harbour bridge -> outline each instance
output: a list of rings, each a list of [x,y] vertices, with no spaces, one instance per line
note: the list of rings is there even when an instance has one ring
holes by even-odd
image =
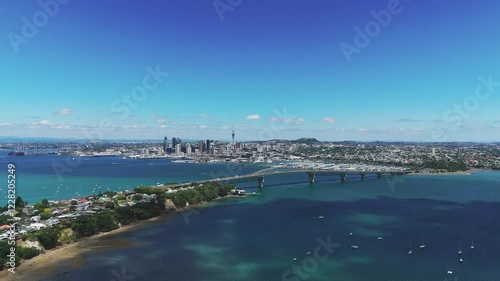
[[[253,181],[257,181],[260,188],[264,187],[265,176],[284,174],[303,173],[308,174],[309,181],[311,184],[315,183],[316,176],[339,176],[341,181],[346,181],[348,175],[359,175],[362,180],[365,179],[366,175],[375,175],[379,178],[385,175],[404,175],[410,173],[410,172],[398,167],[373,166],[363,165],[305,165],[301,166],[295,165],[278,165],[261,170],[250,174],[242,175],[238,175],[195,182],[196,183],[212,182],[214,181],[226,183],[230,184]],[[186,184],[177,184],[170,187],[175,187],[184,185]]]

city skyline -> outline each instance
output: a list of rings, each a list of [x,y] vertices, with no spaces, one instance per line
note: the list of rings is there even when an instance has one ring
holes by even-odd
[[[475,3],[460,1],[460,5],[419,1],[361,1],[354,6],[344,2],[317,1],[313,3],[269,1],[243,1],[224,13],[211,2],[199,3],[176,0],[166,3],[151,0],[147,6],[138,2],[110,1],[97,8],[91,3],[59,1],[57,6],[43,6],[36,2],[5,2],[2,11],[4,39],[0,42],[0,50],[4,56],[0,81],[7,106],[0,114],[0,136],[73,138],[78,139],[158,139],[176,135],[184,139],[201,139],[230,140],[234,128],[238,142],[309,137],[324,141],[405,141],[428,142],[463,141],[493,142],[500,140],[500,115],[498,111],[500,82],[499,61],[494,35],[500,30],[495,18],[500,10],[500,4],[490,1]],[[48,14],[46,23],[37,25],[35,15],[40,12]],[[37,31],[27,37],[31,23]]]

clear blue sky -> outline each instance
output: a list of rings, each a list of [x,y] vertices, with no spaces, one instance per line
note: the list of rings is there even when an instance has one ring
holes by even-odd
[[[167,137],[229,139],[234,125],[237,140],[312,137],[324,140],[493,141],[500,140],[500,1],[459,1],[403,0],[397,5],[387,0],[367,1],[244,0],[220,16],[211,0],[127,1],[69,1],[65,4],[48,0],[41,3],[57,3],[57,12],[51,4],[46,13],[37,1],[5,0],[0,3],[0,39],[2,109],[0,113],[0,136],[98,138],[158,138]],[[367,25],[373,27],[369,44],[355,44],[356,26],[363,30]],[[372,13],[387,9],[392,18],[385,26],[369,24],[375,19]],[[126,103],[121,98],[144,88],[144,79],[149,89],[136,100]],[[343,43],[357,49],[347,60],[341,47]],[[166,73],[157,80],[149,79],[147,68]],[[477,77],[494,81],[483,87]],[[221,0],[217,6],[221,9],[228,0]],[[29,29],[33,23],[37,31]]]

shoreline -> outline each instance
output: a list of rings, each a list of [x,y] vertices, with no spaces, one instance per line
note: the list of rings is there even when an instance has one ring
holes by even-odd
[[[435,173],[411,173],[407,175],[437,175],[435,176],[442,175],[470,175],[476,172],[483,171],[487,171],[496,172],[496,171],[500,172],[500,170],[491,169],[477,168],[473,168],[466,171],[451,172]]]
[[[444,175],[470,175],[475,171],[471,169],[472,170],[454,172],[433,173],[429,172],[423,173],[411,173],[407,175],[410,175],[424,176],[427,175],[437,175],[435,176]]]
[[[239,196],[228,195],[228,196],[217,198],[210,202],[205,202],[195,205],[190,205],[180,209],[173,209],[158,216],[147,220],[136,221],[128,225],[122,226],[109,232],[101,233],[88,237],[83,238],[77,241],[59,246],[35,257],[29,260],[24,260],[15,270],[14,274],[10,272],[6,268],[0,272],[0,280],[28,280],[32,281],[39,280],[44,280],[50,277],[62,276],[71,271],[84,266],[87,262],[85,255],[91,252],[126,248],[138,246],[141,244],[132,242],[127,238],[116,239],[115,236],[136,230],[165,220],[174,215],[193,208],[206,207],[222,199],[237,197],[242,198]]]

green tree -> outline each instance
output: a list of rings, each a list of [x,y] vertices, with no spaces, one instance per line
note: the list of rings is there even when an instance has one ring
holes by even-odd
[[[4,269],[6,262],[8,262],[9,257],[6,256],[11,253],[10,249],[12,246],[8,244],[8,241],[7,241],[3,240],[5,241],[0,241],[0,270]],[[16,268],[20,263],[21,257],[20,259],[19,255],[16,255],[15,258],[15,262]]]
[[[42,203],[44,207],[44,208],[48,208],[49,207],[49,203],[47,199],[43,199],[42,202]]]
[[[16,208],[24,208],[27,204],[27,202],[23,201],[23,199],[19,196],[18,196],[15,201],[15,204]]]
[[[120,224],[125,225],[129,224],[134,221],[136,220],[135,214],[133,210],[129,207],[117,207],[114,214]]]
[[[10,221],[8,220],[12,219],[11,216],[5,215],[0,215],[0,225],[10,224]]]
[[[135,194],[132,199],[134,201],[139,201],[143,199],[143,196],[140,194]]]
[[[157,204],[145,203],[139,203],[132,207],[135,214],[135,217],[139,220],[144,220],[152,218],[157,216],[161,213],[160,209]]]
[[[50,227],[48,228],[44,228],[37,231],[37,238],[41,245],[46,249],[51,249],[56,247],[58,243],[58,239],[59,237],[60,231],[58,228],[54,227]]]
[[[180,194],[176,194],[173,198],[172,200],[174,204],[177,208],[182,208],[186,206],[187,201],[185,197],[184,197]],[[179,193],[181,192],[176,192]]]
[[[27,260],[37,256],[41,253],[40,252],[37,248],[31,247],[17,247],[16,254],[22,259],[23,259]]]
[[[45,207],[42,203],[41,203],[38,202],[34,204],[34,208],[38,213],[42,213],[44,211]]]
[[[99,229],[97,225],[96,218],[95,216],[88,215],[84,215],[76,218],[76,219],[71,225],[71,227],[77,238],[92,236],[93,235],[99,233]]]
[[[40,213],[40,216],[42,220],[46,220],[50,218],[51,216],[52,218],[52,214],[48,212],[44,212]]]
[[[110,211],[105,211],[96,215],[96,223],[98,228],[100,232],[108,232],[116,229],[119,228],[117,219],[116,218]]]

